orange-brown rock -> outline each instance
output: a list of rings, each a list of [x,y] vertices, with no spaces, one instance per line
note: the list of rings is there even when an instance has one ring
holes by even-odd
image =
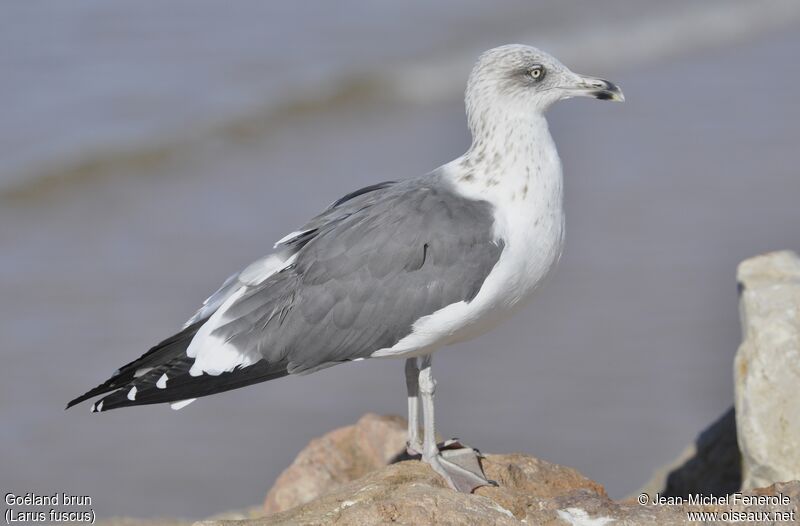
[[[389,464],[392,459],[404,450],[406,438],[406,420],[400,417],[365,414],[356,424],[337,429],[311,441],[298,455],[291,465],[280,475],[266,497],[263,510],[267,513],[283,511],[304,503]]]
[[[473,494],[458,493],[450,489],[443,480],[425,464],[416,460],[403,461],[374,471],[359,479],[342,485],[312,501],[288,510],[250,521],[225,521],[207,522],[203,524],[248,526],[318,524],[345,525],[378,524],[468,524],[473,525],[496,524],[520,524],[520,519],[526,517],[546,517],[552,521],[558,521],[559,506],[580,502],[587,506],[589,501],[610,502],[600,485],[584,477],[574,469],[560,466],[520,454],[507,455],[489,455],[482,462],[487,475],[499,483],[499,487],[482,487]]]
[[[418,461],[404,461],[382,468],[295,508],[256,519],[240,521],[204,521],[197,526],[359,526],[393,524],[424,526],[430,525],[469,526],[487,525],[508,526],[532,525],[669,526],[695,523],[758,524],[797,524],[797,504],[800,500],[800,482],[777,484],[750,494],[773,495],[781,494],[789,498],[787,505],[737,504],[720,503],[695,506],[685,503],[655,505],[651,503],[643,505],[634,500],[617,502],[608,498],[600,485],[580,475],[577,471],[523,455],[488,455],[483,463],[488,476],[498,478],[499,488],[480,488],[473,494],[458,493],[448,488],[443,480],[426,465]],[[718,513],[716,521],[710,516],[689,521],[689,512]]]
[[[311,442],[281,476],[269,494],[266,505],[279,510],[258,518],[262,510],[245,510],[198,522],[194,526],[357,526],[395,524],[422,526],[431,525],[564,525],[623,526],[654,525],[669,526],[692,523],[759,524],[798,524],[797,505],[800,500],[800,481],[780,483],[752,491],[749,495],[783,495],[789,502],[773,503],[712,502],[699,505],[677,501],[653,504],[654,494],[649,494],[645,505],[634,499],[612,501],[601,485],[585,477],[575,469],[554,464],[522,454],[488,455],[481,461],[487,476],[499,482],[497,487],[480,487],[472,494],[456,493],[427,465],[417,460],[407,460],[388,464],[404,449],[405,423],[401,418],[366,415],[355,425],[339,429]],[[141,526],[182,525],[178,522],[110,520],[108,526]],[[717,513],[716,519],[710,516],[690,518],[692,512]]]
[[[435,525],[589,524],[642,525],[659,524],[667,526],[688,523],[688,512],[699,511],[722,513],[792,513],[800,499],[800,483],[793,482],[756,490],[760,494],[782,494],[789,497],[790,504],[778,506],[739,505],[714,503],[699,506],[686,503],[654,505],[651,498],[645,506],[632,499],[620,502],[609,499],[602,486],[571,468],[557,465],[524,454],[488,455],[481,461],[487,476],[498,482],[498,487],[481,487],[472,494],[459,493],[450,489],[440,477],[421,461],[409,460],[388,464],[403,451],[405,443],[405,421],[401,418],[366,415],[357,424],[336,430],[310,443],[277,481],[269,493],[265,505],[268,516],[253,519],[206,521],[200,524],[217,526],[362,525],[384,524]],[[745,520],[719,519],[734,524],[752,523],[752,516],[741,515]]]

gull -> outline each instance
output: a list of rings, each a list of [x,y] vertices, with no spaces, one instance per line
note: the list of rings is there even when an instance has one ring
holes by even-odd
[[[303,375],[341,363],[380,358],[404,358],[408,403],[408,451],[430,465],[454,489],[467,492],[489,483],[479,464],[479,452],[453,440],[437,445],[434,418],[435,381],[432,374],[433,352],[487,332],[527,303],[560,258],[564,242],[562,166],[544,114],[556,101],[578,96],[623,102],[622,90],[607,80],[575,74],[553,57],[531,46],[505,45],[482,53],[469,76],[464,99],[472,143],[466,154],[421,177],[375,184],[344,195],[302,227],[279,240],[270,253],[227,279],[180,331],[121,368],[107,381],[70,402],[67,407],[99,395],[106,395],[91,406],[94,413],[135,405],[170,403],[177,409],[201,397],[289,375]]]

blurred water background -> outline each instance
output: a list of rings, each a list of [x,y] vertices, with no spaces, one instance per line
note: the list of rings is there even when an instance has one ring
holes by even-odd
[[[176,413],[160,405],[91,416],[85,405],[64,413],[64,404],[176,329],[229,273],[269,251],[271,244],[345,192],[370,183],[419,175],[461,154],[469,144],[461,98],[470,65],[482,49],[514,41],[549,50],[578,72],[611,78],[622,86],[629,101],[622,106],[583,100],[565,102],[551,111],[551,126],[565,164],[568,242],[560,270],[531,306],[501,330],[436,356],[437,414],[443,436],[458,436],[488,452],[521,451],[578,468],[618,497],[633,490],[732,403],[732,359],[739,340],[735,267],[742,258],[776,248],[800,249],[798,196],[800,4],[794,1],[637,2],[632,0],[539,2],[415,1],[216,2],[205,0],[154,2],[6,2],[0,8],[0,353],[0,489],[6,491],[91,495],[100,518],[113,515],[198,517],[259,502],[273,480],[310,438],[354,421],[366,411],[405,414],[403,363],[373,360],[207,398]]]

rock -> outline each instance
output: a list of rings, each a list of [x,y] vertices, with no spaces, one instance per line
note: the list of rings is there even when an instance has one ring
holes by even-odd
[[[699,435],[694,443],[687,447],[676,460],[657,471],[648,483],[637,492],[634,497],[643,492],[652,494],[659,493],[666,496],[678,496],[687,497],[692,494],[729,494],[740,490],[742,481],[741,458],[737,441],[735,410],[732,406],[728,411]]]
[[[278,478],[266,497],[263,511],[270,513],[286,510],[307,502],[386,465],[404,451],[406,440],[406,420],[400,417],[366,414],[354,425],[337,429],[311,441],[309,445],[301,451],[294,461]]]
[[[557,465],[522,454],[488,455],[481,461],[487,476],[498,482],[498,487],[480,487],[472,494],[454,492],[425,464],[417,460],[407,460],[384,466],[405,443],[405,422],[402,418],[366,415],[356,425],[342,428],[313,441],[276,483],[267,500],[288,507],[294,498],[304,503],[258,519],[204,521],[197,526],[371,525],[392,523],[415,525],[517,525],[521,524],[572,525],[674,525],[687,523],[687,512],[702,511],[720,514],[716,520],[737,524],[748,523],[731,516],[731,512],[786,512],[786,521],[800,498],[800,482],[779,484],[752,494],[772,495],[781,493],[790,499],[787,505],[746,505],[733,501],[692,505],[687,502],[670,505],[652,505],[653,493],[648,494],[648,504],[642,505],[635,499],[618,502],[609,499],[602,486],[571,468]],[[726,485],[731,479],[715,475],[725,472],[724,465],[735,447],[734,414],[730,411],[698,438],[693,460],[685,461],[667,486],[695,493],[692,483]],[[308,478],[323,474],[323,482],[311,483]],[[299,484],[303,491],[293,491],[293,483]],[[276,501],[276,495],[287,496]],[[738,516],[752,521],[754,517]]]
[[[452,491],[442,479],[425,464],[417,460],[403,461],[375,471],[362,478],[343,485],[308,503],[261,519],[246,521],[206,521],[203,525],[242,525],[336,524],[347,525],[396,523],[401,524],[498,524],[519,524],[519,518],[527,517],[535,524],[558,520],[559,510],[579,505],[591,509],[601,509],[601,505],[611,503],[602,486],[586,478],[574,469],[553,464],[525,455],[489,455],[482,461],[486,475],[498,482],[499,487],[481,487],[471,495]]]
[[[195,526],[253,526],[346,525],[351,526],[393,524],[418,525],[491,525],[505,526],[526,524],[549,525],[622,525],[631,526],[656,524],[667,526],[687,523],[687,512],[716,512],[718,521],[735,524],[753,523],[753,516],[731,517],[731,512],[784,512],[785,523],[797,519],[791,515],[795,503],[800,501],[800,482],[781,484],[752,493],[760,495],[784,495],[789,501],[779,505],[728,503],[723,502],[706,505],[675,504],[667,505],[640,504],[636,501],[615,502],[608,498],[601,485],[586,478],[574,469],[553,464],[522,454],[508,455],[488,455],[483,460],[483,466],[488,476],[499,482],[499,487],[481,487],[472,494],[459,493],[449,489],[444,481],[424,463],[414,460],[400,462],[381,468],[302,505],[258,519],[239,521],[202,521]],[[705,517],[706,522],[714,522],[715,518]]]
[[[800,478],[800,258],[792,252],[774,252],[746,260],[739,265],[737,276],[741,292],[740,305],[743,333],[743,341],[735,358],[735,399],[738,439],[743,461],[743,488],[751,488]]]

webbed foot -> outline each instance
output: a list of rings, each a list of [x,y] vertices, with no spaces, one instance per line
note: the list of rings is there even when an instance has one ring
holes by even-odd
[[[451,439],[438,445],[438,450],[435,454],[429,455],[423,454],[422,460],[427,463],[440,475],[445,479],[451,488],[464,493],[470,493],[479,487],[488,485],[497,486],[497,483],[486,478],[480,463],[481,453],[477,450],[464,445],[457,439]]]

